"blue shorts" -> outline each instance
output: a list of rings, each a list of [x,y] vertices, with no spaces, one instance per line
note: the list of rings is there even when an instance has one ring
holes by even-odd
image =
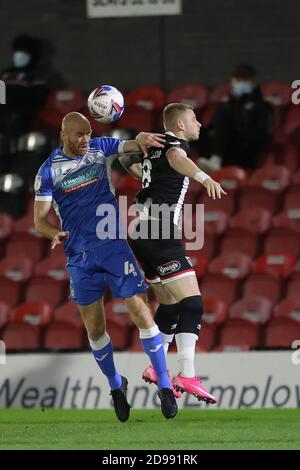
[[[70,298],[80,305],[88,305],[95,302],[103,296],[106,284],[111,291],[112,297],[126,298],[138,294],[146,292],[147,288],[134,256],[126,240],[122,239],[116,239],[109,242],[104,245],[73,255],[68,258],[67,268],[70,274]]]

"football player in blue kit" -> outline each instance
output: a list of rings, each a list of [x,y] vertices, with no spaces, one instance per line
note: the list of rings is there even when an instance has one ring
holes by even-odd
[[[113,138],[103,137],[91,139],[91,128],[89,120],[78,112],[71,112],[63,118],[61,132],[62,148],[55,149],[39,169],[35,182],[35,227],[40,234],[52,240],[52,248],[63,242],[68,261],[67,268],[70,274],[70,285],[71,297],[78,306],[86,329],[93,355],[99,367],[108,380],[116,414],[120,421],[126,421],[129,417],[130,406],[126,399],[127,379],[118,372],[114,364],[112,343],[106,329],[103,295],[106,282],[113,297],[123,298],[133,321],[138,328],[142,345],[158,376],[158,387],[162,413],[167,418],[173,418],[177,413],[177,406],[168,375],[162,339],[157,326],[154,322],[148,307],[139,295],[146,291],[144,280],[122,231],[119,227],[119,213],[113,187],[110,180],[111,164],[116,155],[123,153],[141,152],[147,154],[147,147],[164,147],[164,136],[160,134],[144,133],[138,134],[135,140],[123,141]],[[61,222],[61,228],[54,227],[48,220],[48,214],[53,204]]]

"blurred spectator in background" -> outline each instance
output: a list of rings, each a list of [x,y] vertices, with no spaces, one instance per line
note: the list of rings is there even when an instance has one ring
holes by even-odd
[[[27,131],[30,125],[33,116],[35,112],[43,107],[47,96],[51,89],[55,88],[58,84],[57,79],[53,80],[54,75],[49,69],[49,58],[44,55],[49,55],[49,51],[46,51],[42,40],[25,34],[14,37],[12,44],[11,66],[0,73],[0,79],[6,83],[6,106],[0,106],[0,136],[2,133],[1,145],[2,149],[1,153],[6,154],[13,153],[18,136]],[[43,67],[43,63],[47,63],[47,67]]]
[[[257,166],[261,150],[267,144],[271,142],[273,126],[273,114],[270,105],[263,100],[261,92],[256,80],[256,71],[251,65],[245,64],[240,64],[235,67],[231,77],[231,92],[228,97],[228,100],[220,104],[214,116],[212,123],[212,130],[211,157],[208,159],[200,158],[198,162],[200,167],[212,171],[218,170],[222,166],[236,165],[245,168],[253,169]]]

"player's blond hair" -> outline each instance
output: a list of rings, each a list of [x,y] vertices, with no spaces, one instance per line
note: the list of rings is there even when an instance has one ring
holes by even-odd
[[[173,127],[176,122],[180,117],[180,115],[188,110],[194,110],[193,106],[183,103],[171,103],[167,105],[166,105],[163,111],[163,120],[165,128]]]

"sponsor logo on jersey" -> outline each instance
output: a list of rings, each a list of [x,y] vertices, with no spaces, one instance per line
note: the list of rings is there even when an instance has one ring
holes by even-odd
[[[174,260],[158,267],[159,274],[163,276],[164,275],[170,274],[178,271],[181,267],[181,263],[177,261]]]
[[[62,183],[62,188],[65,194],[66,193],[72,192],[87,186],[94,183],[98,180],[97,171],[97,170],[92,168],[92,169],[87,170],[84,172],[73,177],[68,178],[63,180]]]

